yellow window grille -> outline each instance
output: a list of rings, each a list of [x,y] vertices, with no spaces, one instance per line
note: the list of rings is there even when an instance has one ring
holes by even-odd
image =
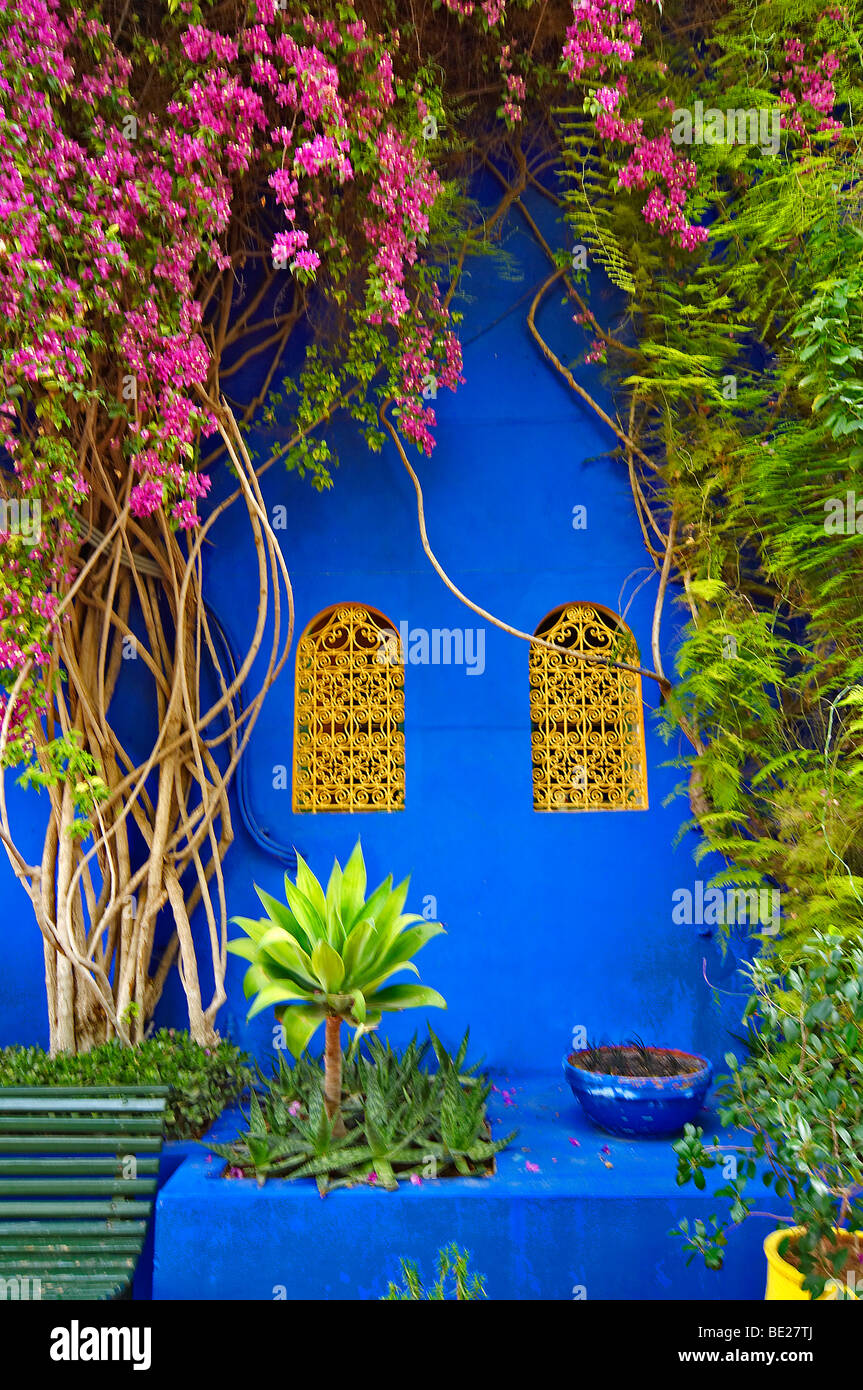
[[[299,640],[296,663],[293,805],[296,812],[340,811],[344,812],[402,810],[405,798],[404,667],[399,635],[390,620],[373,609],[350,603],[330,608],[313,620]]]
[[[598,605],[579,602],[557,608],[543,620],[534,634],[568,650],[559,653],[531,644],[529,659],[533,797],[536,810],[647,809],[646,762],[640,676],[636,673],[580,659],[576,653],[599,655],[636,665],[640,662],[632,633],[618,616]]]

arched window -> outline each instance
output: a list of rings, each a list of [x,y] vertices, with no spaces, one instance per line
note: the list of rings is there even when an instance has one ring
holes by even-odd
[[[400,810],[405,805],[404,668],[399,633],[383,614],[362,605],[346,603],[325,610],[308,625],[297,646],[296,673],[293,805],[296,812],[340,811],[344,812]]]
[[[532,644],[529,653],[532,763],[534,809],[541,810],[647,809],[646,763],[640,677],[637,673],[582,659],[575,653],[600,656],[638,666],[638,651],[632,634],[620,618],[600,605],[578,602],[556,608],[539,625],[534,634],[569,651],[559,653]]]

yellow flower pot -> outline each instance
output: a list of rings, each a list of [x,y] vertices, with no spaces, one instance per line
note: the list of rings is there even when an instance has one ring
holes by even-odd
[[[786,1236],[797,1236],[802,1234],[804,1227],[781,1228],[771,1233],[765,1240],[763,1246],[767,1261],[767,1277],[765,1301],[811,1301],[811,1294],[802,1288],[803,1274],[790,1263],[781,1257],[778,1252],[778,1244]],[[828,1286],[818,1301],[837,1301],[837,1290]],[[841,1239],[851,1239],[846,1232],[837,1232]],[[859,1291],[855,1296],[860,1299]]]

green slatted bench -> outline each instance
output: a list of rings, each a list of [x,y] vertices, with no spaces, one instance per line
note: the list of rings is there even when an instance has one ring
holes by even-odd
[[[155,1199],[168,1087],[38,1087],[0,1087],[0,1299],[24,1298],[94,1300],[120,1297],[129,1289],[144,1243]]]

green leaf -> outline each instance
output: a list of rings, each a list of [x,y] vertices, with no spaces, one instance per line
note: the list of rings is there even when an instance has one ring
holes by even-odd
[[[341,894],[342,872],[339,862],[335,859],[328,883],[325,896],[327,907],[327,915],[328,919],[333,911],[340,910],[341,902]]]
[[[299,979],[308,989],[313,989],[318,985],[312,959],[292,937],[288,936],[279,927],[274,927],[265,936],[259,944],[259,962],[266,966],[275,961],[276,968],[282,967]]]
[[[286,932],[296,937],[305,951],[310,951],[312,943],[307,932],[287,905],[281,902],[256,885],[255,890],[267,913],[271,924],[276,924]]]
[[[339,990],[344,980],[345,972],[343,960],[337,951],[327,941],[321,940],[314,945],[311,957],[312,968],[326,993],[334,993]]]
[[[297,992],[277,983],[273,983],[264,986],[260,991],[252,1006],[248,1011],[247,1018],[250,1019],[266,1009],[281,1003],[296,1001],[306,1001],[309,996],[305,993]]]
[[[432,1007],[447,1008],[446,1002],[438,992],[426,986],[407,984],[398,984],[382,988],[366,998],[369,1007],[386,1011],[394,1011],[416,1007]]]
[[[326,937],[326,922],[320,916],[308,898],[294,885],[286,877],[285,886],[286,895],[292,913],[308,937],[310,947]]]
[[[374,927],[372,922],[364,918],[355,925],[349,934],[342,950],[342,957],[345,969],[345,980],[349,983],[356,975],[359,961],[366,945],[374,933]]]
[[[287,1048],[295,1058],[300,1058],[317,1029],[324,1020],[326,1015],[324,1009],[318,1006],[293,1005],[286,1008],[281,1014],[280,1021],[282,1025]]]
[[[414,926],[400,934],[377,962],[377,969],[382,973],[392,973],[395,969],[411,960],[428,941],[441,934],[445,934],[445,930],[441,924],[436,922],[420,921],[419,925]]]
[[[363,911],[363,917],[376,922],[377,916],[382,906],[388,901],[392,891],[393,875],[389,875],[372,894],[365,903]]]
[[[327,930],[326,939],[331,946],[341,953],[346,939],[347,934],[339,906],[334,903],[328,904],[327,917]]]
[[[359,838],[343,872],[340,899],[341,918],[347,931],[351,929],[363,911],[367,877]]]
[[[378,910],[374,919],[378,933],[383,936],[391,932],[396,925],[401,914],[406,900],[410,879],[406,878],[402,883],[392,890],[387,899]]]
[[[228,953],[244,958],[251,962],[257,961],[259,952],[259,947],[255,942],[241,938],[237,938],[228,942],[226,946]]]
[[[309,868],[302,856],[297,853],[297,862],[296,885],[313,906],[322,921],[326,921],[327,915],[325,894],[321,885]]]
[[[272,922],[269,918],[265,919],[251,919],[239,916],[230,918],[231,923],[240,927],[250,938],[254,942],[258,942],[272,926]]]
[[[253,964],[245,973],[243,984],[244,995],[248,999],[259,992],[267,983],[276,983],[271,980],[270,976],[264,967],[258,964]]]

